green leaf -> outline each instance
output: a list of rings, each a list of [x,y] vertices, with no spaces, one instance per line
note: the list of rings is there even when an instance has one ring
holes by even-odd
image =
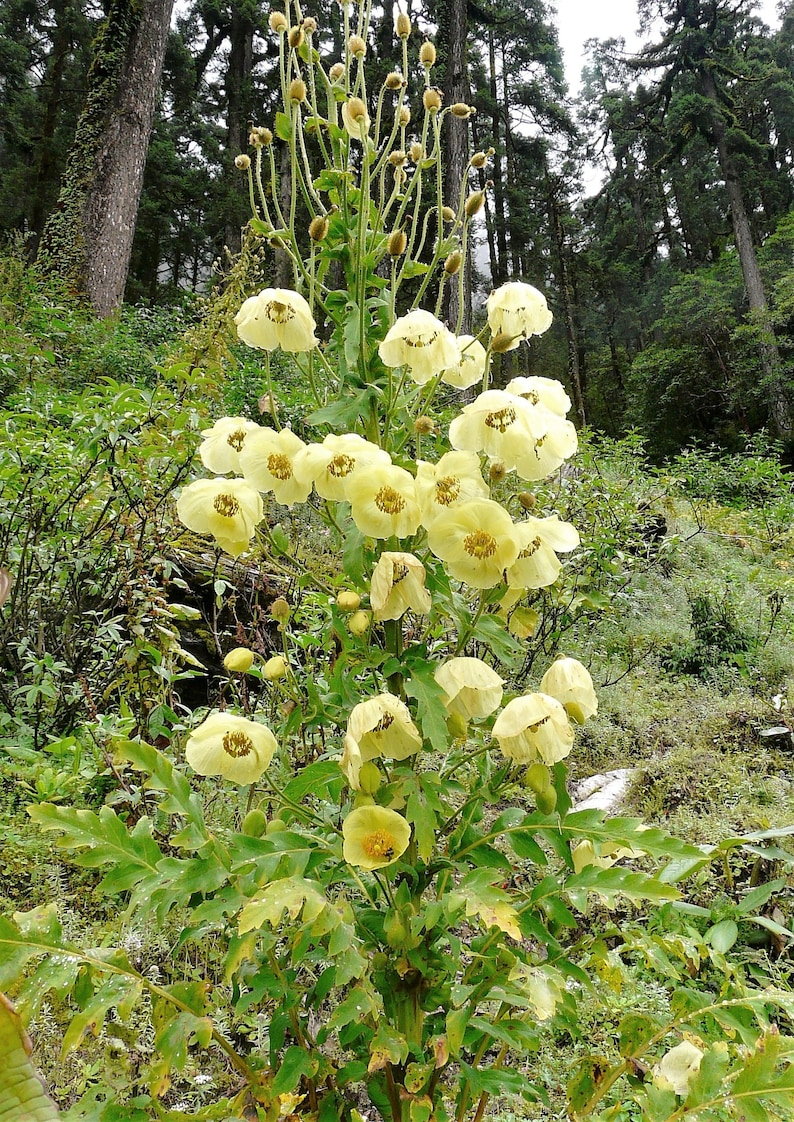
[[[625,1057],[641,1057],[646,1044],[658,1033],[660,1027],[657,1021],[644,1014],[632,1013],[625,1016],[619,1024],[619,1046],[620,1054]]]
[[[303,911],[304,922],[313,922],[328,905],[327,900],[314,883],[300,878],[291,878],[278,881],[268,887],[242,910],[239,920],[239,933],[244,934],[249,931],[257,929],[268,923],[274,928],[278,925],[285,910],[291,920],[295,920]]]
[[[495,615],[489,614],[483,614],[478,621],[471,638],[481,643],[506,667],[514,665],[525,656],[525,646],[510,635],[501,619]]]
[[[272,1096],[287,1094],[293,1091],[302,1077],[308,1077],[314,1075],[317,1070],[319,1062],[318,1058],[312,1056],[303,1048],[296,1045],[292,1045],[287,1048],[278,1071],[269,1090]]]
[[[710,928],[706,933],[705,938],[718,953],[725,954],[734,945],[738,937],[738,927],[734,920],[729,919],[725,919]]]
[[[32,1047],[24,1031],[19,1017],[5,997],[0,993],[0,1122],[56,1122],[60,1117],[58,1110],[45,1092],[44,1086],[29,1059]]]
[[[406,806],[406,817],[408,822],[412,824],[419,855],[423,861],[428,862],[432,856],[435,845],[437,822],[436,814],[428,805],[423,793],[415,791],[409,795]]]
[[[441,753],[445,752],[449,743],[449,732],[447,726],[447,713],[444,705],[445,693],[433,677],[433,664],[427,661],[411,661],[410,676],[405,684],[406,693],[417,700],[417,714],[423,734],[430,742],[434,750]]]
[[[339,765],[336,761],[326,760],[319,760],[301,769],[284,787],[283,794],[290,801],[300,803],[310,794],[319,794],[327,790],[331,783],[340,780],[341,776]]]
[[[292,134],[292,128],[290,118],[284,113],[280,111],[276,113],[275,122],[275,128],[276,134],[281,141],[290,142]]]

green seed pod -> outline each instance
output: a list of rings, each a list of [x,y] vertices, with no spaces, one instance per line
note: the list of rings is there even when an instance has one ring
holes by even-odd
[[[242,825],[242,832],[248,836],[257,838],[262,836],[265,832],[269,825],[265,813],[260,809],[256,808],[249,811],[244,818]]]
[[[287,825],[281,818],[274,818],[267,823],[266,831],[266,835],[271,835],[287,831]]]

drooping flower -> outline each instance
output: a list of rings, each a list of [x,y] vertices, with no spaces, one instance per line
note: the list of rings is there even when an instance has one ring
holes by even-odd
[[[432,552],[443,561],[454,578],[477,588],[492,587],[501,582],[504,572],[515,562],[520,547],[514,532],[514,525],[509,515],[500,504],[488,499],[475,499],[455,505],[435,518],[428,529],[428,544]]]
[[[245,673],[252,667],[254,660],[254,652],[248,648],[242,647],[235,647],[228,652],[223,660],[224,668],[230,672]]]
[[[414,534],[420,523],[420,511],[416,496],[415,480],[409,472],[392,464],[371,462],[367,467],[367,471],[356,471],[349,477],[346,488],[346,497],[351,505],[351,515],[361,533],[379,539],[392,537],[405,538]]]
[[[505,387],[506,391],[527,400],[531,405],[540,405],[556,415],[564,418],[567,414],[571,407],[571,401],[563,386],[558,380],[537,376],[523,376],[512,379]]]
[[[283,350],[294,353],[308,351],[317,346],[319,341],[314,334],[316,325],[307,301],[299,293],[289,290],[268,288],[245,301],[235,317],[235,322],[239,338],[249,346],[270,351],[280,346]]]
[[[211,534],[221,548],[235,558],[247,549],[255,528],[264,516],[262,499],[259,493],[244,480],[218,478],[199,480],[183,488],[176,505],[178,517],[187,528],[199,534]]]
[[[277,748],[276,738],[266,726],[227,712],[213,712],[190,734],[185,751],[187,762],[198,774],[208,776],[221,776],[239,784],[256,782],[270,763]]]
[[[425,586],[426,572],[422,562],[411,553],[386,551],[382,553],[373,571],[371,583],[370,602],[377,620],[397,620],[409,609],[418,614],[429,614],[431,607],[431,597]]]
[[[225,417],[220,419],[211,427],[202,431],[203,441],[199,448],[199,454],[203,464],[209,470],[217,474],[241,473],[239,457],[249,435],[260,428],[256,423],[241,417]]]
[[[405,759],[419,751],[422,746],[421,734],[411,718],[409,709],[401,699],[390,693],[383,693],[353,706],[348,719],[347,734],[357,743],[362,761],[383,757],[400,760]]]
[[[398,859],[407,848],[410,840],[411,829],[405,818],[393,810],[375,805],[355,808],[345,819],[342,826],[344,859],[350,864],[369,870],[384,868]]]
[[[519,764],[530,764],[538,760],[549,765],[566,758],[573,746],[574,735],[565,710],[559,701],[543,693],[534,693],[512,699],[495,720],[492,733],[505,757]]]
[[[295,468],[298,479],[311,481],[320,496],[333,501],[344,501],[346,497],[346,486],[356,468],[374,463],[391,464],[391,459],[388,452],[357,434],[348,433],[339,435],[328,434],[321,444],[308,444],[296,459]]]
[[[546,434],[548,425],[525,400],[500,390],[490,390],[480,394],[475,401],[463,407],[461,414],[452,421],[449,431],[450,442],[455,449],[484,452],[508,470],[515,468],[517,461],[531,452],[536,441]]]
[[[391,328],[378,348],[381,359],[388,367],[408,366],[412,378],[418,384],[425,384],[445,369],[457,366],[461,360],[455,336],[431,313],[422,309],[416,309],[399,318]]]
[[[574,658],[564,657],[556,660],[545,673],[540,683],[540,690],[558,700],[564,707],[569,716],[580,725],[597,712],[598,704],[591,676],[583,664]]]
[[[442,664],[434,673],[435,680],[447,694],[444,704],[450,714],[459,716],[466,720],[483,718],[496,711],[501,703],[503,691],[503,680],[488,664],[475,657],[455,657]]]
[[[298,457],[307,445],[288,428],[277,431],[267,428],[260,428],[258,432],[250,434],[240,455],[241,468],[247,481],[262,491],[273,493],[276,501],[290,508],[295,502],[305,502],[312,487],[311,481],[296,475],[295,464]]]
[[[542,519],[529,516],[521,522],[515,524],[515,535],[519,545],[519,550],[516,560],[507,570],[508,587],[525,589],[546,587],[556,580],[561,570],[561,565],[556,552],[569,552],[580,544],[579,533],[571,523],[563,522],[555,514]]]
[[[521,340],[544,333],[551,325],[553,317],[548,308],[544,295],[534,287],[523,282],[508,282],[490,294],[486,303],[488,323],[493,336],[502,336],[505,342],[501,350],[511,350],[518,346]],[[512,341],[508,346],[507,339]]]
[[[444,369],[440,382],[462,389],[468,388],[482,380],[487,359],[487,353],[484,347],[473,335],[460,335],[456,339],[460,359],[456,365]]]
[[[489,491],[481,475],[479,457],[475,452],[453,451],[445,454],[435,464],[421,460],[417,462],[416,491],[420,506],[423,526],[428,527],[437,516],[460,502],[472,499],[488,499]]]
[[[515,468],[518,475],[524,480],[533,481],[544,479],[563,464],[562,463],[576,452],[578,447],[578,436],[574,424],[541,407],[536,407],[536,427],[546,430],[535,436],[530,446],[516,459]]]
[[[370,125],[370,119],[365,102],[361,98],[355,97],[349,99],[343,103],[341,113],[343,124],[350,137],[361,142],[366,138]]]
[[[683,1097],[688,1096],[690,1084],[697,1074],[705,1053],[690,1041],[685,1039],[680,1044],[669,1050],[661,1060],[652,1069],[654,1083],[658,1086],[671,1088],[676,1095]]]

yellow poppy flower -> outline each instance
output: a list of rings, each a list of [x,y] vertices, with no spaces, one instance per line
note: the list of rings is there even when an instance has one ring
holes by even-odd
[[[408,847],[411,831],[405,819],[395,811],[377,805],[357,807],[347,816],[342,825],[344,858],[349,864],[369,870],[384,868],[397,860]]]
[[[370,462],[366,470],[354,471],[348,479],[346,487],[346,497],[351,505],[351,515],[357,527],[363,534],[380,539],[392,537],[405,538],[414,534],[420,523],[420,511],[416,496],[415,481],[409,472],[392,464]]]
[[[489,491],[481,475],[479,457],[476,452],[462,451],[453,451],[445,454],[435,464],[421,460],[417,462],[416,491],[421,511],[423,526],[428,527],[437,516],[457,503],[472,499],[488,499]]]
[[[316,325],[307,301],[299,293],[289,290],[268,288],[245,301],[235,317],[235,322],[239,338],[249,346],[270,351],[280,346],[283,350],[294,353],[308,351],[317,346],[319,341],[314,334]]]
[[[512,339],[512,344],[503,346],[503,350],[514,350],[524,338],[544,333],[551,325],[553,317],[548,308],[544,295],[534,287],[523,282],[508,282],[490,294],[486,303],[488,323],[493,336],[503,336],[505,340]]]
[[[524,480],[533,481],[544,479],[563,464],[562,463],[576,452],[578,447],[578,436],[574,425],[541,407],[536,407],[536,427],[546,430],[535,436],[530,446],[516,459],[515,468],[518,475]]]
[[[356,705],[352,710],[348,720],[347,733],[357,744],[362,761],[383,757],[402,761],[422,749],[422,736],[412,720],[407,706],[401,699],[390,693],[383,693]]]
[[[578,531],[571,523],[561,522],[556,514],[542,519],[530,517],[515,525],[515,535],[519,545],[518,556],[507,572],[508,587],[524,589],[547,587],[557,579],[561,570],[561,565],[556,552],[569,552],[578,546],[580,541]]]
[[[380,344],[378,350],[382,361],[388,367],[408,366],[412,378],[419,385],[425,384],[442,371],[460,364],[460,354],[454,335],[431,313],[422,309],[416,309],[396,321]]]
[[[277,748],[276,738],[266,726],[227,712],[213,712],[191,734],[187,743],[185,753],[188,764],[200,775],[211,776],[220,776],[240,784],[256,782],[270,763]]]
[[[360,790],[360,774],[364,761],[359,745],[355,738],[348,733],[344,738],[343,754],[339,762],[339,766],[346,778],[350,787],[355,790]]]
[[[370,126],[370,118],[365,104],[361,98],[354,97],[343,103],[341,113],[343,124],[350,137],[363,143]]]
[[[449,713],[461,717],[465,720],[485,718],[495,711],[501,703],[503,690],[503,680],[493,669],[480,659],[471,657],[455,657],[442,664],[434,673],[435,680],[447,694],[444,704]]]
[[[488,499],[475,499],[455,505],[435,518],[428,528],[428,544],[432,552],[444,562],[450,574],[455,578],[477,588],[493,587],[503,579],[504,570],[510,567],[517,558],[520,546],[514,532],[515,527],[509,515],[500,504]]]
[[[459,360],[457,364],[445,369],[441,376],[441,382],[462,389],[468,388],[482,380],[487,360],[487,353],[484,347],[473,335],[462,335],[455,338],[459,354]]]
[[[187,528],[199,534],[211,534],[221,548],[235,558],[247,549],[256,525],[263,519],[263,506],[261,497],[256,490],[243,480],[218,478],[197,481],[183,488],[176,505],[178,517]]]
[[[558,700],[564,707],[569,716],[580,725],[597,712],[598,704],[591,676],[581,662],[573,658],[565,657],[556,660],[545,673],[540,683],[540,690]]]
[[[653,1081],[656,1086],[663,1088],[671,1088],[677,1096],[684,1097],[688,1095],[690,1084],[699,1071],[705,1053],[689,1040],[684,1039],[681,1043],[669,1050],[661,1060],[652,1069]]]
[[[239,456],[249,435],[259,429],[260,425],[241,417],[225,417],[220,419],[210,428],[202,431],[203,441],[199,448],[199,454],[202,462],[207,469],[217,474],[241,473]]]
[[[489,390],[479,395],[476,400],[463,408],[461,414],[452,421],[448,432],[452,448],[485,453],[494,460],[500,462],[508,470],[515,468],[517,461],[531,452],[536,441],[544,436],[549,427],[526,400],[500,390]]]
[[[558,380],[537,376],[523,376],[512,379],[505,388],[507,392],[523,398],[533,405],[540,405],[556,415],[564,418],[567,414],[571,407],[571,401],[563,386]]]
[[[295,472],[295,461],[306,446],[290,429],[274,430],[267,428],[260,428],[259,432],[250,434],[240,455],[240,464],[246,480],[261,491],[272,492],[278,503],[290,507],[296,502],[305,502],[312,487],[311,480],[299,479]]]
[[[559,701],[543,693],[535,693],[516,698],[509,702],[494,722],[492,733],[505,757],[519,764],[530,764],[538,760],[550,765],[567,757],[573,745],[574,735],[564,708]]]
[[[245,673],[252,667],[254,660],[254,652],[248,648],[242,647],[235,647],[227,653],[223,660],[223,665],[225,669],[231,672]]]
[[[425,587],[426,573],[424,566],[413,554],[401,552],[383,552],[373,571],[371,583],[370,600],[376,620],[390,620],[399,619],[409,609],[418,614],[429,614],[431,607],[431,597]]]
[[[308,444],[297,457],[294,466],[297,477],[303,481],[310,481],[320,496],[333,501],[343,501],[347,498],[346,486],[356,468],[374,463],[391,464],[391,459],[388,452],[357,434],[348,433],[339,435],[329,434],[321,444]]]

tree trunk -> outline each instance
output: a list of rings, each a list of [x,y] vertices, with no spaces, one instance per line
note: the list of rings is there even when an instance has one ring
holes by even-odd
[[[568,265],[568,252],[559,205],[554,193],[553,185],[549,183],[548,199],[553,232],[559,263],[559,288],[563,303],[565,329],[568,359],[568,373],[574,401],[574,408],[579,420],[580,425],[584,426],[586,422],[585,409],[579,365],[579,349],[573,309],[573,296]]]
[[[469,103],[470,93],[466,60],[466,39],[467,33],[466,0],[449,0],[439,11],[439,42],[444,44],[444,60],[446,64],[444,83],[444,104]],[[469,126],[467,121],[448,113],[443,136],[444,200],[457,213],[462,193],[467,194],[466,172],[469,156]],[[453,278],[445,288],[444,317],[451,329],[455,332],[460,317],[462,332],[469,334],[471,327],[470,270],[471,245],[469,241],[467,259],[461,266],[464,281],[463,306],[461,317],[458,277]]]
[[[508,253],[506,232],[507,226],[502,166],[501,127],[497,82],[494,32],[489,27],[489,89],[492,107],[492,123],[493,135],[492,144],[496,150],[493,162],[493,187],[498,258],[497,273],[491,278],[494,288],[507,279],[507,267]]]
[[[227,145],[225,175],[228,191],[227,221],[224,234],[225,244],[233,255],[239,254],[242,242],[241,229],[250,216],[247,187],[247,178],[236,169],[233,162],[236,156],[247,151],[247,125],[251,118],[250,80],[253,63],[254,26],[247,9],[243,10],[238,3],[233,8],[230,29],[229,59],[226,74],[227,124]]]
[[[113,0],[99,37],[89,75],[87,99],[68,160],[58,202],[46,225],[37,259],[44,273],[61,277],[75,294],[85,296],[99,316],[105,316],[119,308],[123,299],[146,160],[173,4],[173,0]]]
[[[711,70],[704,66],[699,73],[702,92],[713,104],[713,138],[716,145],[721,172],[725,180],[737,252],[739,257],[751,315],[759,331],[759,353],[764,376],[764,386],[771,423],[776,435],[789,439],[794,433],[794,421],[783,383],[782,366],[756,254],[742,190],[729,148],[715,81]]]

